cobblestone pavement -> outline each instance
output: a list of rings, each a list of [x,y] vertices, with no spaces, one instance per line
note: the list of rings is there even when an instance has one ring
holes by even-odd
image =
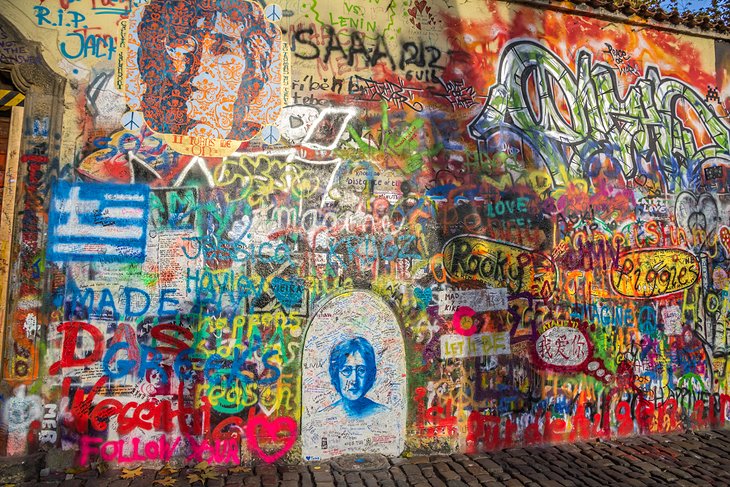
[[[323,462],[304,465],[271,465],[227,467],[187,468],[176,471],[164,468],[160,470],[146,469],[109,470],[101,474],[96,470],[74,473],[47,473],[34,482],[26,482],[15,486],[112,487],[202,486],[213,487],[237,486],[258,487],[494,487],[630,486],[670,485],[675,486],[708,485],[730,485],[730,431],[721,430],[679,434],[529,448],[516,448],[493,453],[416,456],[365,462],[355,457],[342,461]]]

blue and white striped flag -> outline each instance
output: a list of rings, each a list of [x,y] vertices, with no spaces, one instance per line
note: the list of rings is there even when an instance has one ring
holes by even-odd
[[[140,263],[145,261],[148,213],[149,187],[145,185],[128,185],[81,183],[72,184],[60,181],[55,186],[49,214],[49,240],[47,256],[50,261],[62,262],[73,261],[136,262]]]

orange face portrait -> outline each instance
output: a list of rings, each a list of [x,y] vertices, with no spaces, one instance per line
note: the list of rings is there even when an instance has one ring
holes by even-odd
[[[159,133],[196,136],[217,139],[247,140],[257,135],[263,126],[275,122],[281,108],[281,30],[265,19],[259,6],[248,2],[235,2],[231,0],[204,0],[199,2],[172,0],[153,0],[134,11],[131,16],[129,51],[127,62],[127,95],[129,107],[142,112],[149,127]]]

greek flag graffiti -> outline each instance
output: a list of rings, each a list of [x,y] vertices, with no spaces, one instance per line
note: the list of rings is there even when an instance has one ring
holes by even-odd
[[[72,184],[60,182],[55,185],[49,216],[49,233],[48,260],[57,262],[80,261],[143,262],[145,258],[148,212],[149,187],[144,185],[87,184],[83,183]]]

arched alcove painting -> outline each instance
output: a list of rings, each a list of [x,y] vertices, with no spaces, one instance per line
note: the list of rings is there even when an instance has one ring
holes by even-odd
[[[386,455],[399,455],[404,447],[406,417],[406,374],[404,341],[397,318],[384,301],[367,291],[354,291],[335,296],[321,306],[312,319],[305,338],[302,367],[302,447],[305,460],[323,459],[350,453],[380,453]]]

